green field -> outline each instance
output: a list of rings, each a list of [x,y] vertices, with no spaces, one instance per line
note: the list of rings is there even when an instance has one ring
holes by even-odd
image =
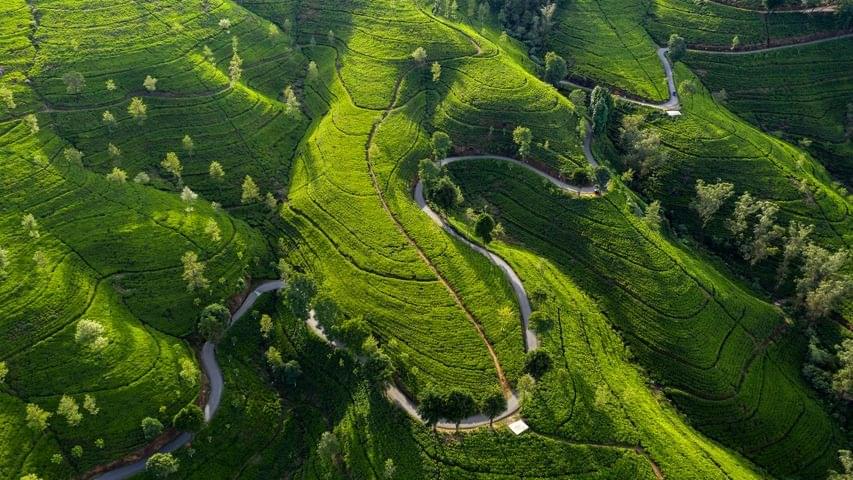
[[[479,402],[494,392],[515,390],[525,399],[509,420],[461,432],[434,431],[387,401],[359,344],[333,351],[294,315],[293,292],[267,295],[220,340],[215,355],[225,383],[220,409],[188,446],[175,453],[181,467],[168,478],[421,479],[822,479],[838,465],[838,451],[851,443],[845,400],[818,393],[802,376],[809,326],[801,311],[769,294],[778,259],[750,267],[732,255],[724,218],[733,201],[704,229],[691,207],[696,179],[725,181],[779,206],[778,224],[813,223],[815,243],[837,251],[853,244],[848,195],[834,180],[849,184],[850,39],[738,56],[690,50],[674,70],[681,85],[681,118],[619,100],[608,128],[591,141],[604,194],[576,199],[524,169],[491,158],[453,163],[445,171],[465,199],[442,213],[466,239],[481,244],[473,223],[480,211],[490,211],[501,227],[487,249],[503,258],[520,277],[532,306],[555,322],[538,336],[553,365],[529,389],[521,305],[504,272],[465,241],[446,232],[412,200],[420,160],[433,157],[432,134],[444,131],[454,143],[445,154],[520,157],[513,131],[530,128],[529,164],[545,172],[586,172],[584,109],[542,78],[544,52],[552,50],[568,59],[568,80],[652,102],[668,101],[667,79],[656,51],[676,31],[694,48],[726,49],[736,33],[745,47],[800,40],[841,30],[836,14],[756,13],[757,3],[608,0],[560,1],[538,47],[507,32],[507,9],[524,2],[446,2],[450,12],[425,1],[221,0],[9,0],[0,5],[0,428],[0,479],[81,479],[156,442],[141,426],[147,416],[162,422],[168,440],[174,415],[189,404],[205,405],[210,379],[201,371],[198,320],[204,306],[221,302],[233,311],[261,280],[305,274],[339,310],[331,325],[359,318],[395,371],[390,381],[417,401],[455,392]],[[618,128],[624,114],[644,113],[641,130],[657,134],[667,161],[648,178],[624,179]],[[655,232],[636,213],[655,199],[665,207],[664,228]],[[835,345],[850,336],[842,313],[820,327]],[[300,366],[301,374],[284,379],[269,349]],[[325,432],[334,432],[340,444],[332,459],[318,446]],[[515,437],[506,424],[523,417],[531,431]],[[545,15],[546,3],[530,0],[527,15]],[[49,416],[43,426],[33,419],[36,406]],[[178,156],[180,170],[163,161]]]
[[[726,91],[727,99],[723,103],[741,117],[769,132],[781,131],[792,141],[812,141],[808,148],[839,180],[848,185],[853,181],[853,165],[848,161],[853,153],[849,132],[848,105],[853,95],[852,59],[845,55],[853,46],[853,39],[844,39],[815,45],[740,56],[718,55],[691,51],[686,60],[712,92]]]
[[[768,14],[711,1],[697,2],[682,0],[655,0],[650,7],[646,27],[653,38],[663,45],[672,33],[677,33],[684,37],[690,47],[724,50],[732,47],[732,40],[736,35],[739,39],[739,48],[753,48],[795,42],[799,39],[815,38],[841,31],[849,30],[850,26],[843,18],[832,13],[805,13],[778,11]]]

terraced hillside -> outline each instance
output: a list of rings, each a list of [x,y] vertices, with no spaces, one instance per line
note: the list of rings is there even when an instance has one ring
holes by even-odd
[[[553,5],[530,0],[521,21],[543,30],[534,47],[506,24],[523,2],[423,2],[411,0],[189,0],[8,0],[0,12],[0,479],[131,478],[514,478],[691,479],[826,478],[850,440],[843,393],[830,398],[802,379],[808,326],[841,340],[851,335],[842,322],[808,320],[794,305],[777,306],[759,284],[775,273],[775,262],[748,269],[725,252],[727,225],[721,215],[705,228],[692,210],[695,180],[718,178],[779,205],[778,223],[814,223],[814,242],[835,252],[851,245],[849,199],[808,151],[767,133],[779,129],[790,139],[808,137],[819,160],[844,173],[848,154],[839,96],[847,96],[847,39],[740,56],[690,50],[675,68],[678,96],[671,96],[670,62],[659,47],[677,30],[696,48],[728,48],[729,33],[745,28],[744,46],[793,41],[843,30],[835,14],[758,13],[750,5],[653,3],[583,0]],[[622,176],[621,118],[640,112],[642,132],[655,132],[666,158],[651,177]],[[611,112],[543,81],[544,52],[553,50],[569,61],[565,85],[606,86],[622,95]],[[667,213],[657,228],[641,216],[658,199]],[[831,65],[819,77],[803,67],[812,61]],[[522,418],[531,429],[519,436],[506,425]],[[760,78],[750,83],[736,73],[747,66]],[[438,196],[427,176],[437,175],[446,190]],[[840,351],[826,367],[842,372]]]
[[[694,51],[689,53],[686,60],[712,92],[725,91],[725,105],[743,118],[769,132],[781,131],[789,138],[803,144],[843,183],[850,185],[853,179],[849,160],[853,154],[851,149],[849,105],[853,97],[853,86],[851,60],[847,54],[853,46],[853,39],[843,39],[805,46],[746,55],[724,55]]]
[[[816,402],[803,392],[803,385],[789,379],[797,375],[775,357],[787,346],[777,343],[780,330],[785,328],[780,313],[753,298],[674,246],[634,221],[623,192],[614,192],[599,200],[573,200],[543,189],[540,181],[513,170],[480,163],[452,169],[469,198],[482,198],[500,212],[508,237],[529,249],[531,254],[548,259],[595,299],[603,314],[618,327],[642,363],[647,364],[679,407],[689,414],[695,426],[726,444],[742,445],[741,451],[760,464],[769,466],[781,475],[817,475],[831,463],[836,433]],[[754,426],[747,429],[731,428],[732,424]],[[507,176],[516,178],[515,182],[504,181]]]
[[[735,49],[751,49],[793,43],[834,35],[850,30],[849,21],[843,16],[836,14],[834,10],[821,10],[811,11],[779,9],[770,13],[712,1],[698,3],[684,0],[657,0],[651,4],[647,25],[649,33],[660,43],[664,43],[671,33],[678,33],[683,36],[689,45],[697,48],[722,50]],[[732,42],[736,36],[738,42]]]

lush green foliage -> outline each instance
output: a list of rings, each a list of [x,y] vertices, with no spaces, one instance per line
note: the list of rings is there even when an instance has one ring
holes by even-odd
[[[768,132],[783,131],[787,138],[800,143],[816,156],[831,172],[849,186],[853,181],[853,167],[848,160],[853,154],[851,141],[853,81],[853,61],[847,53],[853,49],[853,39],[842,39],[820,44],[741,56],[726,56],[696,52],[691,52],[685,61],[700,73],[700,77],[710,90],[720,97],[721,102],[737,114]]]

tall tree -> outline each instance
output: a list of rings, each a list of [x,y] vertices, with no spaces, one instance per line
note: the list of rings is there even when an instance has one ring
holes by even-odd
[[[236,51],[234,51],[231,59],[229,65],[228,73],[229,77],[229,84],[232,88],[239,82],[242,76],[242,66],[243,62],[241,58]]]
[[[182,145],[183,149],[191,159],[195,149],[195,145],[193,139],[186,133],[182,140]]]
[[[38,133],[40,130],[38,119],[35,114],[26,114],[23,119],[24,124],[30,129],[30,133],[34,135]]]
[[[590,104],[593,123],[593,129],[596,134],[602,134],[606,131],[613,107],[613,100],[609,91],[601,86],[596,86],[593,90],[590,99]]]
[[[565,78],[568,73],[567,61],[561,56],[552,51],[545,54],[545,80],[550,83],[556,86]]]
[[[198,432],[204,426],[205,420],[204,414],[200,407],[194,404],[190,404],[182,408],[173,418],[173,425],[176,430],[183,432]]]
[[[301,105],[292,87],[293,86],[288,85],[284,90],[283,95],[283,99],[285,106],[285,114],[289,116],[295,116],[300,112]]]
[[[209,166],[208,172],[210,177],[214,180],[218,182],[224,178],[225,173],[223,168],[220,162],[216,161],[212,161]]]
[[[528,127],[518,126],[513,130],[513,141],[518,147],[518,155],[523,159],[527,159],[531,152],[532,136],[532,132]]]
[[[431,68],[432,80],[433,82],[437,82],[441,79],[442,68],[440,63],[436,61],[432,63]]]
[[[479,237],[486,243],[492,242],[492,234],[495,228],[496,224],[493,217],[489,213],[483,212],[478,218],[475,225],[475,234]]]
[[[662,217],[661,212],[662,208],[660,203],[657,199],[648,205],[646,209],[644,217],[644,221],[651,230],[658,231],[660,230],[662,222]]]
[[[293,273],[287,276],[286,285],[283,291],[284,302],[289,308],[294,317],[298,319],[307,319],[308,317],[311,305],[317,293],[317,287],[315,282],[310,276],[300,273]]]
[[[183,255],[181,259],[183,267],[182,279],[186,282],[188,291],[193,292],[197,290],[205,290],[209,287],[209,282],[204,275],[205,266],[203,262],[199,261],[198,256],[195,252],[189,251]]]
[[[73,398],[67,395],[63,395],[60,400],[57,409],[57,414],[66,418],[67,424],[72,427],[78,426],[84,417],[79,410],[79,406]]]
[[[840,346],[837,354],[838,362],[840,366],[833,376],[833,388],[840,397],[853,400],[853,339],[845,339]]]
[[[453,145],[449,135],[442,131],[434,131],[431,138],[431,144],[434,158],[437,162],[445,158],[446,158]]]
[[[0,100],[6,107],[9,110],[16,109],[17,105],[15,101],[13,91],[8,88],[4,86],[0,86]]]
[[[176,153],[172,152],[168,152],[165,157],[163,161],[161,161],[161,166],[164,170],[170,174],[175,177],[178,183],[179,187],[182,186],[182,174],[183,168],[181,163]]]
[[[418,66],[422,66],[426,63],[428,56],[426,50],[422,47],[418,47],[411,53],[411,57]]]
[[[250,175],[246,175],[242,184],[242,188],[241,203],[246,204],[260,201],[260,191],[257,185],[254,181]]]
[[[23,215],[21,224],[25,233],[31,238],[36,239],[40,238],[40,235],[38,223],[33,214],[30,213]]]
[[[686,52],[686,43],[683,37],[682,37],[677,34],[672,33],[669,38],[667,44],[669,51],[669,55],[672,61],[677,61],[681,60]]]
[[[180,465],[180,461],[170,453],[155,453],[146,461],[145,468],[147,472],[157,478],[166,478],[171,475],[178,472]]]
[[[194,204],[198,197],[199,196],[188,187],[184,186],[180,196],[185,205],[185,213],[191,213],[194,209]]]
[[[507,407],[507,401],[502,392],[500,391],[494,391],[485,397],[482,407],[483,412],[489,419],[489,426],[492,427],[494,418],[503,412]]]
[[[63,74],[63,81],[65,84],[67,93],[72,94],[78,94],[82,92],[85,86],[85,80],[84,76],[80,73],[75,71],[71,71]]]
[[[691,207],[697,212],[702,222],[704,228],[717,212],[734,193],[734,185],[726,182],[718,182],[714,184],[707,184],[704,180],[698,179],[695,186],[696,196],[691,203]]]
[[[444,399],[444,413],[447,419],[455,423],[457,431],[462,420],[476,413],[477,407],[473,398],[467,393],[457,390],[451,390]]]
[[[117,124],[115,116],[108,110],[103,112],[102,117],[102,122],[107,128],[110,133]]]
[[[434,432],[438,422],[442,416],[443,406],[443,401],[441,395],[431,388],[428,388],[421,398],[418,407],[418,414],[423,419],[427,426],[433,427]]]
[[[214,303],[204,308],[199,318],[197,328],[199,333],[208,341],[216,342],[220,340],[224,334],[231,318],[231,314],[227,308],[220,304]]]
[[[157,86],[158,79],[151,76],[152,75],[147,75],[143,82],[143,87],[149,92],[153,92],[156,90]]]
[[[810,244],[803,250],[803,263],[800,276],[795,282],[799,302],[805,309],[807,314],[812,318],[818,318],[828,315],[853,288],[853,282],[844,272],[849,259],[848,251],[842,250],[831,252],[814,244]]]
[[[97,321],[85,318],[78,321],[75,331],[75,341],[84,347],[93,350],[100,350],[106,347],[109,343],[104,325]]]
[[[106,179],[112,182],[121,184],[126,183],[127,179],[127,173],[123,170],[115,166],[110,173],[106,175]]]
[[[8,269],[10,265],[10,256],[8,250],[4,249],[5,248],[0,247],[0,282],[8,277]]]
[[[777,288],[780,287],[789,273],[791,265],[794,261],[802,255],[804,249],[808,243],[808,239],[814,229],[814,225],[803,225],[795,220],[790,222],[787,228],[787,232],[785,244],[783,248],[783,256],[778,269],[778,279]]]
[[[333,432],[326,431],[322,434],[317,447],[317,451],[319,455],[324,461],[328,461],[332,465],[337,465],[339,462],[339,458],[341,454],[341,445],[337,435]]]
[[[141,98],[137,97],[133,97],[128,107],[128,112],[138,125],[142,125],[147,117],[147,107]]]
[[[43,432],[49,425],[48,421],[52,414],[44,410],[36,404],[30,403],[26,405],[26,421],[29,428],[37,432]]]

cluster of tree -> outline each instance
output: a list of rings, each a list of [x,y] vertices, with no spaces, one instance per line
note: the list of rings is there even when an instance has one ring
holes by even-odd
[[[506,399],[501,391],[495,391],[488,395],[479,403],[469,394],[455,389],[444,393],[438,393],[431,385],[421,397],[418,407],[418,413],[429,426],[436,427],[439,420],[446,419],[456,424],[457,430],[462,420],[481,411],[490,419],[490,425],[494,418],[507,409]]]
[[[642,114],[624,115],[619,132],[619,146],[623,153],[623,159],[627,168],[639,173],[639,179],[646,180],[653,176],[666,162],[668,158],[667,152],[661,148],[661,140],[659,134],[649,129],[641,128],[647,118]]]
[[[836,346],[834,355],[824,347],[813,329],[809,328],[808,332],[809,336],[808,354],[803,367],[803,375],[815,389],[827,395],[834,395],[843,402],[853,401],[853,339],[846,339]]]
[[[61,417],[65,417],[66,422],[69,427],[75,427],[79,426],[84,417],[79,404],[72,396],[64,395],[60,399],[55,414]],[[36,432],[44,432],[49,426],[49,420],[54,414],[41,408],[38,404],[30,403],[25,406],[25,419],[28,427]],[[86,394],[83,399],[83,410],[91,416],[97,415],[100,411],[94,396]],[[76,445],[73,450],[79,450],[79,455],[75,453],[78,458],[82,456],[82,447]],[[100,441],[95,443],[102,445],[104,441],[99,439]]]
[[[468,18],[472,20],[476,18],[479,23],[483,26],[488,17],[491,9],[488,0],[477,1],[475,0],[466,0],[467,7],[466,14]],[[459,20],[461,16],[458,1],[456,0],[433,0],[433,13],[446,17],[453,20]]]
[[[438,162],[447,157],[453,145],[449,136],[445,132],[437,131],[432,134],[431,143],[433,154],[433,159],[422,159],[419,164],[419,178],[423,185],[426,199],[444,211],[449,211],[460,205],[464,200],[460,189],[450,178],[445,167],[440,167]]]
[[[793,272],[798,265],[799,276],[794,279],[796,290],[796,302],[810,318],[825,317],[831,313],[853,288],[853,280],[844,272],[850,258],[846,249],[832,252],[808,240],[814,228],[792,220],[785,229],[777,224],[778,206],[769,201],[756,199],[748,192],[744,192],[737,199],[731,216],[725,221],[726,228],[733,238],[740,255],[752,265],[780,254],[778,275],[780,280],[777,289]],[[696,196],[690,206],[697,212],[704,228],[734,193],[734,185],[726,182],[707,184],[701,179],[696,182]]]
[[[540,51],[545,44],[547,36],[554,26],[557,4],[549,0],[502,0],[495,3],[502,3],[498,16],[501,23],[508,33],[518,39],[523,41],[530,46],[532,51]]]
[[[312,301],[315,318],[332,339],[346,346],[348,351],[358,358],[361,372],[371,381],[377,384],[382,384],[391,381],[396,372],[396,368],[390,357],[380,345],[378,340],[373,336],[368,322],[361,316],[347,318],[340,309],[335,301],[327,294],[321,293]]]

